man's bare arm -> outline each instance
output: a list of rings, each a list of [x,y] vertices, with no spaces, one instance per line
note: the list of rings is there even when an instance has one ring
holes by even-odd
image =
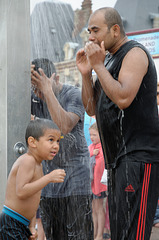
[[[85,108],[87,113],[91,116],[95,115],[95,106],[94,89],[92,77],[92,69],[89,62],[86,54],[85,49],[81,49],[77,52],[76,59],[76,63],[78,68],[81,73],[82,77],[82,98],[83,104]]]
[[[82,76],[82,98],[83,104],[88,115],[91,116],[95,115],[95,109],[96,103],[94,93],[94,85],[93,81],[92,76]]]
[[[74,113],[65,111],[59,103],[54,94],[53,91],[48,91],[47,95],[46,93],[45,96],[45,100],[47,104],[48,109],[52,119],[57,125],[64,135],[68,133],[72,131],[71,130],[75,127],[78,122],[80,118],[79,116]]]
[[[57,125],[63,134],[66,134],[70,132],[75,126],[78,122],[80,118],[79,116],[74,113],[65,111],[60,104],[57,99],[52,88],[53,88],[53,85],[51,84],[59,84],[54,82],[56,81],[51,79],[49,79],[44,73],[42,69],[39,69],[40,74],[37,72],[32,70],[32,83],[37,86],[38,89],[43,93],[44,97],[46,103],[50,114],[52,119]]]

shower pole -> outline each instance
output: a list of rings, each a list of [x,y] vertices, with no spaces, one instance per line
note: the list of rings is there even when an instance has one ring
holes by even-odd
[[[25,143],[24,136],[26,127],[30,119],[30,48],[30,1],[26,0],[1,0],[0,3],[0,186],[0,212],[4,202],[6,183],[9,172],[13,163],[20,154],[14,150],[14,147],[17,142]]]

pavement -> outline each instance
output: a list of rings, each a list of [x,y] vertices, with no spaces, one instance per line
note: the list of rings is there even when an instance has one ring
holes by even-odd
[[[159,240],[159,228],[155,227],[154,228],[153,226],[151,235],[150,240]]]

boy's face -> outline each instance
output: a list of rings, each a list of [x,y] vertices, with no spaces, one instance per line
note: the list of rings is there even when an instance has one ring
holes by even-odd
[[[55,129],[46,129],[43,136],[40,137],[39,140],[36,140],[36,145],[39,157],[40,158],[42,158],[44,160],[52,160],[58,152],[59,150],[59,144],[61,137],[61,132],[59,130]]]

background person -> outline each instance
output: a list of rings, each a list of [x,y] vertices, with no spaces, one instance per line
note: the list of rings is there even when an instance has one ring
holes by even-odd
[[[47,239],[62,240],[60,239],[71,240],[93,240],[93,227],[91,207],[91,193],[89,169],[89,164],[90,160],[88,148],[84,135],[83,127],[84,125],[84,115],[85,111],[82,103],[80,90],[76,87],[63,84],[60,82],[53,63],[47,59],[37,59],[33,61],[35,68],[39,72],[32,70],[32,84],[36,87],[35,91],[36,95],[32,99],[32,114],[38,117],[44,117],[51,118],[58,126],[64,135],[63,139],[60,143],[60,149],[59,153],[56,157],[54,162],[43,161],[43,168],[44,174],[58,168],[64,168],[66,172],[66,177],[64,183],[56,185],[50,184],[43,190],[40,204],[41,208],[42,220],[46,237]],[[40,70],[41,67],[44,71]],[[38,98],[39,95],[41,99]]]
[[[103,201],[106,197],[106,193],[107,187],[101,183],[101,180],[105,166],[103,153],[99,135],[97,125],[95,122],[94,124],[90,126],[89,130],[90,136],[92,143],[89,147],[90,157],[94,156],[95,158],[95,164],[93,174],[94,176],[91,185],[93,195],[92,206],[92,211],[94,227],[94,239],[97,240],[102,240],[104,231],[105,221],[106,217],[105,216],[105,210]]]
[[[94,115],[93,117],[90,117],[85,111],[84,122],[84,132],[86,140],[88,146],[92,143],[90,138],[89,129],[92,124],[96,122]]]
[[[84,49],[79,50],[76,57],[76,63],[82,75],[82,99],[87,112],[91,117],[95,113],[106,163],[108,169],[108,191],[111,238],[113,240],[127,239],[132,240],[141,238],[145,240],[150,238],[151,231],[156,207],[159,194],[158,181],[159,183],[159,123],[156,98],[157,76],[154,62],[151,56],[144,46],[135,41],[129,41],[125,33],[120,15],[114,8],[103,8],[94,12],[90,17],[88,24],[89,40]],[[96,73],[98,78],[94,85],[92,79],[92,68]]]

